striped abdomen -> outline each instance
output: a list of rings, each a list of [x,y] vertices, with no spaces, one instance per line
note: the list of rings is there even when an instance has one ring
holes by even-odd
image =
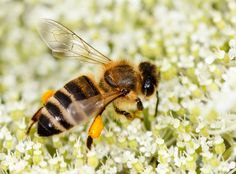
[[[76,123],[70,115],[68,111],[67,110],[68,107],[73,101],[86,99],[87,98],[100,94],[99,90],[98,89],[90,79],[86,76],[81,76],[67,83],[63,88],[59,90],[52,96],[41,110],[41,111],[38,122],[38,134],[41,136],[48,136],[60,133],[69,129],[76,125]]]

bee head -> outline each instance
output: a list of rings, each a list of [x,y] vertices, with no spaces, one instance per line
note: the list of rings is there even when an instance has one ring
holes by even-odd
[[[143,62],[139,64],[139,70],[141,74],[141,92],[146,96],[151,96],[155,91],[156,87],[157,87],[160,76],[160,74],[161,73],[157,72],[157,67],[155,65],[148,62]]]

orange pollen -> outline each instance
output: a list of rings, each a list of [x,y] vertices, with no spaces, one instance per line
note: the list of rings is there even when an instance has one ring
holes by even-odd
[[[88,132],[89,136],[91,136],[93,138],[98,138],[100,135],[102,131],[104,126],[103,125],[102,118],[99,114],[99,116],[97,116],[90,127]]]
[[[55,93],[55,91],[53,90],[48,90],[42,95],[41,100],[42,104],[45,105],[51,96],[52,97]]]

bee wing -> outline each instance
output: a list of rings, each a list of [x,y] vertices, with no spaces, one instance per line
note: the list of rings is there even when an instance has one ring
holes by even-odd
[[[66,27],[59,23],[53,20],[47,19],[42,19],[39,26],[39,32],[42,38],[47,45],[52,51],[52,53],[55,57],[62,58],[77,58],[82,61],[93,63],[105,64],[112,60],[110,60],[110,59],[90,45],[72,31]]]
[[[77,124],[89,119],[91,117],[97,116],[99,114],[103,111],[108,104],[117,98],[124,94],[124,92],[118,91],[112,91],[114,92],[104,93],[106,94],[101,94],[91,97],[87,99],[76,101],[71,103],[67,109],[70,114]]]

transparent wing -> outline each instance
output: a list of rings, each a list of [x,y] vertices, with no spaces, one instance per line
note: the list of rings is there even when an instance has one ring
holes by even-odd
[[[61,58],[77,58],[82,61],[93,63],[97,63],[104,64],[108,63],[111,60],[93,47],[86,42],[84,40],[69,29],[61,24],[53,20],[47,19],[42,19],[39,26],[39,32],[42,38],[50,49],[52,50],[52,54],[56,57]]]
[[[119,91],[114,91],[112,92],[111,92],[94,96],[87,99],[82,100],[73,102],[69,105],[68,109],[67,109],[70,114],[75,122],[78,124],[89,119],[91,117],[97,116],[99,114],[103,111],[108,104],[114,100],[122,95],[124,95],[124,93]]]

